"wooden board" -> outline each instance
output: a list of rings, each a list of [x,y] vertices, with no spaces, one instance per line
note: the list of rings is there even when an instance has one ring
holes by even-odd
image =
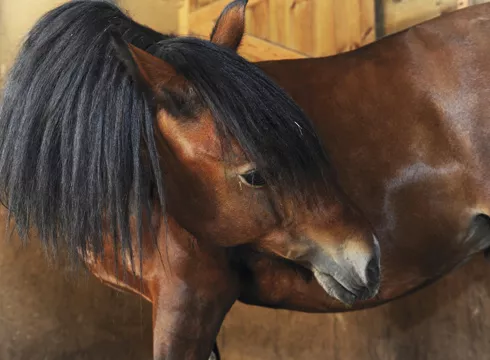
[[[488,2],[490,0],[383,0],[384,26],[386,34],[393,33],[441,15],[441,14],[453,11],[478,3]]]

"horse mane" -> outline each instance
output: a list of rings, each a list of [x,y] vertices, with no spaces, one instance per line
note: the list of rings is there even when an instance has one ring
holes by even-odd
[[[64,4],[44,15],[30,31],[7,78],[0,110],[0,197],[14,219],[20,236],[25,239],[30,228],[37,228],[41,241],[54,249],[63,244],[74,257],[89,250],[99,255],[103,253],[103,237],[108,231],[113,238],[115,250],[128,251],[132,259],[131,217],[136,218],[137,247],[141,255],[141,235],[144,224],[144,214],[150,214],[156,201],[163,211],[165,207],[165,190],[156,147],[154,130],[156,107],[148,93],[142,90],[128,72],[124,62],[117,53],[112,39],[116,36],[167,61],[191,83],[198,99],[193,111],[198,111],[204,106],[210,110],[215,120],[218,133],[224,139],[236,139],[250,160],[254,162],[272,187],[287,190],[287,194],[305,194],[305,187],[315,179],[323,179],[327,158],[311,124],[300,108],[255,66],[229,50],[199,39],[174,37],[161,34],[135,22],[112,3],[101,1],[78,1]],[[189,110],[179,106],[171,108],[182,118],[189,118]]]

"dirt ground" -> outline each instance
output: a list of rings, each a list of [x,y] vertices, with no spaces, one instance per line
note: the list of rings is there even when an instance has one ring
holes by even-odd
[[[223,360],[277,360],[281,359],[378,360],[445,360],[488,359],[490,352],[490,280],[487,276],[490,264],[480,257],[436,284],[415,294],[379,308],[355,313],[315,315],[263,309],[239,304],[234,307],[225,322],[219,340]],[[79,276],[57,265],[49,265],[35,243],[23,249],[18,242],[11,244],[0,242],[0,360],[66,360],[151,359],[151,310],[148,304],[134,296],[119,293],[104,286],[90,275]]]

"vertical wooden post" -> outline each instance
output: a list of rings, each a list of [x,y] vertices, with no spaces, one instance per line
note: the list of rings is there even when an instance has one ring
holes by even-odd
[[[374,0],[375,12],[375,35],[376,39],[379,39],[385,36],[385,20],[384,5],[383,0]]]

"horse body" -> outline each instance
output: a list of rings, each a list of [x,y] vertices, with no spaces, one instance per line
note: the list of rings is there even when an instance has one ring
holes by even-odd
[[[429,284],[490,245],[488,166],[487,160],[490,110],[488,104],[490,63],[488,59],[490,20],[490,4],[469,8],[417,26],[352,52],[326,58],[267,62],[259,63],[259,67],[283,87],[313,120],[335,168],[342,187],[374,227],[381,244],[383,277],[379,295],[374,299],[356,302],[353,307],[347,307],[325,293],[307,269],[243,246],[238,254],[243,267],[239,269],[241,290],[240,300],[249,304],[313,312],[345,311],[379,305]],[[220,20],[214,32],[225,46],[236,47],[239,41],[226,39],[226,29],[219,29]],[[232,23],[224,12],[226,27]],[[229,31],[234,36],[241,31]],[[235,11],[232,16],[241,19]]]
[[[326,58],[276,61],[259,63],[259,67],[283,87],[314,121],[335,167],[342,186],[373,225],[381,243],[383,277],[380,291],[376,299],[355,303],[354,308],[378,305],[408,293],[434,281],[490,245],[490,185],[488,181],[490,172],[490,102],[490,3],[465,9],[422,24],[351,52]],[[345,311],[345,307],[320,293],[313,282],[309,284],[288,269],[288,264],[250,255],[249,265],[256,273],[256,281],[246,285],[241,299],[249,303],[314,312]]]

